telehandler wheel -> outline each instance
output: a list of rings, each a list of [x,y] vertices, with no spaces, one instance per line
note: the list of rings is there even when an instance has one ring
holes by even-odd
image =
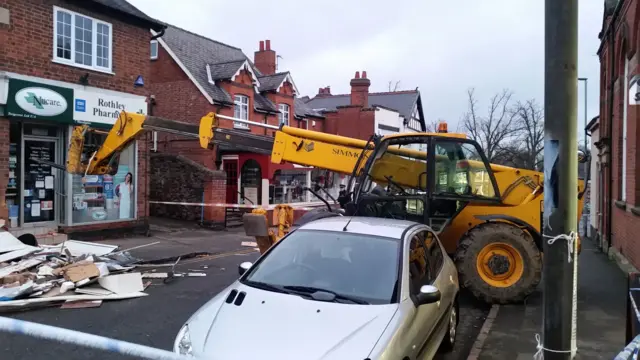
[[[489,303],[497,303],[502,304],[520,302],[535,290],[541,280],[542,268],[541,253],[529,234],[516,226],[506,223],[484,223],[470,230],[460,241],[455,256],[455,260],[462,286],[470,290],[476,297]]]

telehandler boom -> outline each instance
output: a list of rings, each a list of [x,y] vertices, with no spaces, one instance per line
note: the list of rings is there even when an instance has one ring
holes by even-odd
[[[286,126],[275,126],[211,113],[201,118],[199,125],[174,121],[152,116],[122,112],[104,141],[89,141],[92,130],[85,125],[75,126],[69,148],[66,171],[76,174],[98,175],[115,173],[120,152],[146,130],[164,131],[200,139],[200,146],[211,150],[215,144],[229,144],[241,150],[269,153],[273,163],[288,162],[325,169],[351,176],[347,190],[340,198],[341,211],[318,209],[304,215],[305,222],[323,217],[347,215],[402,218],[430,225],[438,234],[447,252],[453,256],[458,267],[461,283],[477,297],[489,303],[520,302],[536,288],[541,279],[543,176],[540,172],[490,164],[479,145],[462,134],[448,133],[404,133],[372,138],[367,141]],[[219,126],[220,118],[274,130],[273,139]],[[265,235],[264,230],[250,230],[266,228],[266,218],[262,216],[247,216],[247,235]],[[585,182],[576,179],[579,195],[577,220],[581,215]]]

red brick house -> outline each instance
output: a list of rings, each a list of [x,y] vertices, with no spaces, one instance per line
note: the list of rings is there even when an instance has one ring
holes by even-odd
[[[640,8],[638,0],[605,0],[602,29],[599,35],[601,43],[598,53],[601,65],[600,92],[600,116],[589,124],[587,130],[597,133],[597,138],[592,138],[594,146],[592,152],[597,170],[595,178],[590,179],[595,185],[591,212],[597,215],[592,233],[602,245],[603,249],[618,256],[625,256],[635,267],[640,268],[640,242],[636,236],[640,231],[640,147],[638,143],[640,136],[640,110],[638,79],[640,74],[639,60],[640,28]]]
[[[143,84],[150,76],[149,28],[161,31],[164,26],[123,0],[77,1],[53,0],[0,0],[0,122],[0,218],[6,220],[13,234],[32,233],[43,236],[57,232],[74,233],[74,237],[115,229],[147,227],[148,206],[147,197],[148,187],[146,142],[139,141],[123,151],[118,174],[112,177],[72,175],[38,162],[34,158],[65,165],[67,144],[73,124],[84,123],[96,128],[111,127],[121,110],[147,113],[147,89]],[[128,196],[113,190],[123,181],[128,172],[133,175],[133,192]]]
[[[323,116],[309,108],[297,97],[299,93],[292,76],[289,72],[277,72],[277,57],[269,40],[261,41],[252,61],[240,49],[173,26],[168,26],[164,35],[152,44],[152,62],[150,84],[154,101],[151,109],[154,115],[186,122],[198,123],[201,117],[209,112],[274,125],[283,123],[296,127],[322,129]],[[270,150],[258,153],[239,148],[216,146],[215,151],[201,149],[197,141],[166,133],[156,133],[152,146],[163,160],[158,162],[158,167],[167,161],[167,153],[190,161],[194,170],[199,166],[212,170],[223,170],[226,178],[204,184],[193,185],[199,189],[191,193],[178,196],[196,199],[201,191],[203,202],[236,203],[246,201],[258,205],[309,200],[302,194],[295,194],[293,199],[284,198],[287,184],[309,182],[311,168],[300,168],[290,164],[272,164],[269,159]],[[171,189],[179,188],[182,179],[165,171],[164,179],[159,179],[151,197],[157,200],[169,200]],[[220,118],[221,127],[253,134],[258,138],[272,138],[273,131]],[[207,207],[200,217],[220,220],[221,213]],[[157,214],[168,214],[175,210],[158,207]],[[216,190],[225,179],[226,185],[223,194]]]
[[[374,133],[382,135],[401,132],[415,132],[426,131],[426,126],[420,93],[417,89],[402,91],[369,93],[371,81],[367,76],[366,71],[357,72],[350,82],[351,89],[350,94],[331,94],[330,87],[320,88],[317,95],[313,98],[304,98],[305,104],[310,108],[325,115],[324,128],[325,132],[367,140]]]

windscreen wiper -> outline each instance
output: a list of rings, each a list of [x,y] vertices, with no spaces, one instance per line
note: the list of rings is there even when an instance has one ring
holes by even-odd
[[[315,300],[334,302],[337,300],[344,300],[359,304],[367,305],[371,303],[357,297],[342,294],[329,290],[321,288],[308,286],[289,285],[287,286],[283,286],[284,289],[307,293],[311,295]],[[316,293],[324,293],[329,294],[333,297],[314,296],[312,295]]]
[[[242,282],[248,286],[256,288],[263,290],[271,291],[280,293],[291,294],[292,292],[287,290],[284,288],[280,286],[270,284],[262,282],[253,281],[249,280],[246,280]]]

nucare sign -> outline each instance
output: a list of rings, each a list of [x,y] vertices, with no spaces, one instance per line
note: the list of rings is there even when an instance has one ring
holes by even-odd
[[[34,119],[45,119],[54,120],[62,122],[72,122],[72,113],[70,107],[70,102],[73,97],[73,90],[42,84],[38,84],[26,81],[10,79],[9,86],[9,95],[7,101],[7,115],[10,117],[16,117]]]

